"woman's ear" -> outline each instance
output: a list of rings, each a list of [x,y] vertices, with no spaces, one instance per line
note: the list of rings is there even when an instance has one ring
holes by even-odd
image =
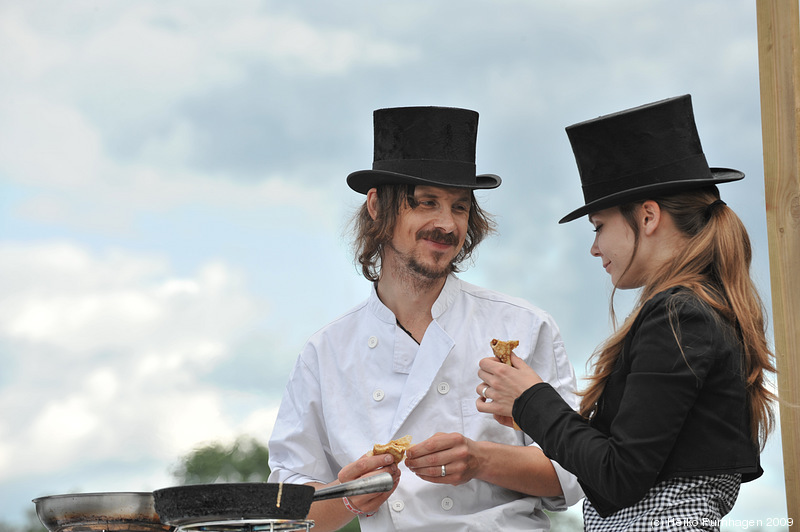
[[[644,235],[651,236],[658,227],[661,221],[661,209],[659,204],[653,200],[646,200],[641,207],[641,215],[640,219],[642,224],[642,230]]]
[[[377,218],[378,210],[378,205],[377,188],[371,188],[367,193],[366,205],[369,214],[373,221]]]

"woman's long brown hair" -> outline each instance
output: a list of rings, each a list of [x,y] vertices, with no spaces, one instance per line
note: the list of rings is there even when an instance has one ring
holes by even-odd
[[[593,356],[594,370],[589,379],[589,385],[582,395],[580,413],[588,418],[595,414],[600,396],[621,352],[626,337],[644,303],[658,293],[678,286],[687,288],[716,312],[720,318],[733,326],[739,333],[744,355],[743,371],[750,410],[752,440],[763,448],[769,433],[773,430],[775,421],[772,405],[776,398],[766,385],[765,373],[775,373],[774,356],[767,342],[764,305],[750,276],[752,253],[749,236],[739,217],[724,204],[707,207],[720,197],[715,186],[694,191],[652,199],[671,216],[677,227],[686,237],[684,249],[670,262],[654,273],[642,288],[633,311],[624,322],[606,341]],[[634,257],[638,248],[639,228],[637,213],[643,201],[621,206],[620,211],[634,233]],[[611,310],[613,320],[613,295],[612,291]]]
[[[356,261],[361,267],[362,274],[370,281],[377,281],[380,274],[380,260],[383,246],[391,240],[401,207],[406,206],[415,207],[412,200],[415,188],[413,185],[379,185],[377,190],[379,217],[374,221],[369,213],[365,201],[352,220],[354,237],[353,247]],[[451,272],[458,272],[460,263],[470,258],[472,253],[479,243],[494,230],[495,224],[491,215],[480,208],[473,193],[471,192],[467,234],[464,245],[451,264]]]

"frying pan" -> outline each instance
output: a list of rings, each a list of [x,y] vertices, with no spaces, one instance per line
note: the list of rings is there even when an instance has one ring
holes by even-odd
[[[393,485],[393,478],[388,472],[375,475],[329,487],[316,490],[311,486],[305,485],[277,483],[226,483],[189,485],[164,488],[153,492],[155,508],[163,523],[173,526],[178,526],[221,521],[266,519],[303,520],[308,514],[312,502],[340,497],[348,497],[360,494],[390,491]]]
[[[102,531],[117,532],[169,532],[170,527],[162,523],[154,508],[154,500],[151,493],[135,492],[109,492],[107,493],[89,493],[56,495],[41,497],[33,500],[39,520],[51,532],[98,532]]]

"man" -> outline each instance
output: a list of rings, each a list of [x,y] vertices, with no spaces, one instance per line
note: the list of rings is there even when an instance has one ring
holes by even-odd
[[[479,208],[472,190],[496,188],[502,180],[492,174],[476,175],[474,163],[478,116],[474,111],[452,108],[416,107],[383,109],[374,112],[374,160],[372,169],[349,174],[348,185],[367,198],[355,220],[357,259],[366,278],[373,281],[369,299],[314,334],[301,353],[288,383],[270,443],[270,481],[310,484],[319,488],[383,471],[391,472],[396,482],[391,492],[313,503],[309,518],[315,521],[315,530],[337,530],[358,514],[362,530],[429,530],[434,531],[549,530],[549,522],[541,509],[562,509],[583,497],[575,478],[549,459],[521,432],[499,425],[492,417],[478,413],[475,404],[478,361],[491,353],[491,339],[519,340],[518,354],[575,406],[575,376],[566,356],[558,328],[549,315],[524,301],[468,284],[453,275],[493,226],[490,216]],[[389,454],[368,455],[373,446],[410,434],[415,444],[407,450],[405,462],[395,465]]]

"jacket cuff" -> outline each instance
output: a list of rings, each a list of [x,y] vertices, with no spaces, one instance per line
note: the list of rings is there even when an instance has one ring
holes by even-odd
[[[523,415],[527,408],[528,403],[534,400],[536,395],[544,392],[546,395],[548,389],[557,394],[554,388],[548,383],[544,382],[540,382],[529,388],[516,399],[512,407],[512,417],[519,427],[524,431],[530,435],[523,425]]]

